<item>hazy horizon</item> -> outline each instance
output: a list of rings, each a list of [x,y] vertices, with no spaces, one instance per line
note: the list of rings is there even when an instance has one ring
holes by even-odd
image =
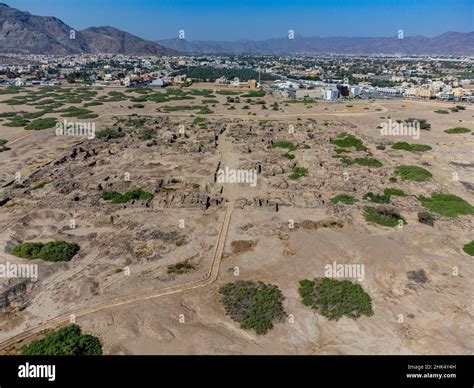
[[[55,16],[75,29],[83,29],[88,27],[111,26],[147,39],[156,41],[178,37],[178,30],[184,30],[186,40],[192,41],[201,40],[227,41],[244,40],[262,40],[287,36],[289,30],[293,30],[296,36],[311,37],[395,37],[399,29],[403,30],[406,37],[419,35],[433,37],[450,31],[459,32],[470,32],[474,30],[472,6],[469,0],[460,0],[454,5],[444,1],[388,0],[343,0],[336,2],[324,0],[318,2],[301,0],[294,4],[278,0],[272,1],[264,0],[255,4],[247,0],[224,4],[215,0],[204,0],[197,4],[193,1],[185,0],[178,3],[171,1],[143,0],[103,0],[99,3],[92,1],[70,0],[66,3],[58,0],[44,0],[40,2],[33,0],[6,0],[2,2],[14,8],[41,16]]]

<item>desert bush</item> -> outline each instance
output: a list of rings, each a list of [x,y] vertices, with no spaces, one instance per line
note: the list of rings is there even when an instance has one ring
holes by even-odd
[[[337,204],[339,202],[346,203],[344,204],[351,205],[357,202],[357,199],[356,199],[352,196],[345,194],[340,194],[331,198],[331,201],[333,204]]]
[[[133,200],[147,200],[153,198],[153,194],[145,191],[140,188],[137,188],[122,194],[114,191],[110,192],[105,192],[101,195],[103,200],[110,201],[115,204],[119,204],[126,203]]]
[[[358,318],[363,315],[369,316],[373,316],[372,303],[371,298],[359,284],[346,280],[339,280],[328,278],[320,278],[313,281],[307,279],[300,281],[299,293],[303,304],[312,308],[330,320],[338,320],[344,316],[354,319]]]
[[[433,193],[431,197],[426,197],[422,196],[418,198],[423,206],[429,210],[443,216],[452,218],[461,215],[465,215],[474,214],[474,207],[468,203],[468,202],[461,198],[451,194],[441,193]]]
[[[76,255],[80,248],[77,244],[64,241],[53,241],[45,243],[37,242],[26,242],[15,246],[11,252],[12,255],[27,259],[39,259],[52,262],[69,261]]]
[[[407,180],[415,181],[419,182],[428,181],[432,176],[431,172],[423,168],[418,166],[406,165],[400,165],[395,168],[395,174],[400,176],[402,179]]]
[[[91,356],[102,355],[102,346],[98,338],[90,335],[85,335],[81,333],[81,328],[77,325],[70,325],[49,333],[42,339],[36,340],[25,346],[21,350],[21,355],[28,356],[62,356],[66,355],[81,356]]]
[[[364,216],[366,221],[374,223],[382,226],[393,227],[400,225],[400,220],[404,224],[406,224],[406,220],[399,214],[395,211],[387,208],[376,208],[368,206],[364,206]]]
[[[270,284],[266,284],[260,281],[256,283],[251,281],[238,281],[234,283],[229,283],[220,288],[219,291],[223,296],[222,301],[225,307],[227,314],[235,321],[239,323],[243,329],[253,329],[258,334],[264,334],[273,328],[273,321],[279,321],[283,319],[285,315],[282,303],[284,298],[280,290],[277,286]]]

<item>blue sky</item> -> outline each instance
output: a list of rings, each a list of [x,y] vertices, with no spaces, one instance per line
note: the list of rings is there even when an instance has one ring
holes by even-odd
[[[290,28],[301,36],[395,36],[399,29],[404,30],[405,36],[417,35],[434,36],[447,31],[459,31],[466,32],[474,30],[473,8],[474,0],[283,0],[259,0],[255,1],[241,0],[94,0],[0,0],[11,6],[34,14],[46,16],[56,16],[73,27],[79,29],[94,26],[110,25],[148,39],[155,40],[176,37],[180,29],[185,30],[187,40],[215,40],[262,39],[285,36]]]

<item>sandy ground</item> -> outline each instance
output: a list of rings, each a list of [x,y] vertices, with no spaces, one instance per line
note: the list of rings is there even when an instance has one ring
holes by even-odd
[[[357,196],[389,186],[388,178],[397,164],[423,164],[434,174],[431,183],[407,182],[397,185],[410,195],[428,195],[435,191],[447,191],[474,203],[473,134],[449,135],[443,132],[447,127],[464,126],[474,130],[474,108],[444,115],[433,112],[453,105],[432,102],[391,101],[303,104],[287,104],[277,95],[264,97],[268,111],[255,104],[246,110],[242,102],[234,112],[222,105],[227,97],[218,95],[219,104],[207,118],[209,129],[203,132],[191,125],[192,112],[163,113],[162,105],[184,105],[183,100],[164,104],[146,103],[144,109],[129,110],[127,101],[88,108],[101,115],[95,121],[97,128],[125,125],[116,119],[134,113],[152,116],[147,125],[157,130],[157,143],[148,144],[129,137],[123,142],[84,142],[78,157],[71,158],[71,147],[85,139],[54,136],[54,129],[29,133],[23,129],[0,126],[1,137],[10,140],[11,150],[0,153],[1,179],[8,183],[19,170],[24,178],[44,163],[66,156],[68,160],[42,168],[27,182],[32,185],[46,180],[55,182],[38,191],[2,189],[2,195],[14,196],[8,206],[0,207],[2,261],[25,262],[6,253],[15,242],[66,239],[81,244],[81,253],[68,264],[40,263],[40,277],[15,309],[0,314],[0,341],[54,317],[115,298],[205,279],[224,219],[224,207],[234,207],[217,281],[206,287],[116,307],[90,314],[76,320],[86,332],[99,336],[107,354],[473,354],[473,259],[462,251],[462,246],[473,238],[473,217],[465,216],[454,220],[438,219],[434,228],[417,223],[416,214],[422,207],[407,199],[395,203],[409,223],[402,229],[389,229],[368,224],[361,216],[362,202],[350,207],[330,204],[330,197],[345,191]],[[299,303],[298,282],[302,279],[324,276],[324,265],[332,262],[365,264],[365,279],[360,283],[372,297],[375,315],[331,322]],[[224,313],[217,288],[234,280],[260,280],[278,285],[284,294],[287,319],[263,337],[242,329]],[[380,170],[359,166],[344,166],[332,157],[334,147],[327,143],[331,137],[344,131],[356,133],[384,165]],[[420,139],[381,136],[377,126],[390,118],[394,120],[411,118],[427,119],[432,126],[431,131],[421,131]],[[101,201],[98,185],[120,191],[139,186],[156,194],[152,202],[115,206]],[[263,168],[256,187],[215,183],[213,177],[218,164],[232,168]],[[294,162],[281,157],[283,150],[269,148],[269,141],[289,140],[289,125],[294,129],[292,141],[309,145],[310,149],[297,149]],[[404,141],[432,145],[433,151],[421,154],[374,147],[386,142]],[[166,266],[186,260],[192,262],[197,269],[184,275],[168,275]],[[407,272],[424,268],[430,281],[417,285],[407,279]],[[309,168],[309,175],[295,182],[286,178],[295,164]],[[189,138],[168,141],[179,125],[185,125]],[[213,137],[222,127],[226,129],[215,148]],[[1,111],[28,109],[0,105]],[[280,111],[271,111],[272,102],[279,101]],[[72,217],[78,224],[74,230],[67,227]],[[124,172],[131,174],[131,182],[124,182]],[[342,227],[324,227],[336,220]],[[259,126],[259,120],[270,121],[267,127]],[[349,173],[349,181],[342,180],[344,171]],[[288,228],[290,219],[300,226]],[[126,266],[131,270],[128,277],[122,271]],[[208,197],[212,206],[204,206]]]

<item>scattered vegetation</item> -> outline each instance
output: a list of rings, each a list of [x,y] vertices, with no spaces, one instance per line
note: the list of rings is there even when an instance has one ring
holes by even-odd
[[[36,190],[44,188],[48,183],[51,183],[47,181],[43,181],[45,182],[41,182],[36,185],[32,187],[32,190]]]
[[[331,198],[331,202],[334,204],[336,204],[339,202],[341,202],[348,205],[352,205],[357,202],[358,202],[358,200],[352,196],[345,194],[340,194]]]
[[[69,325],[49,333],[42,339],[36,340],[25,346],[21,350],[21,355],[26,356],[63,356],[67,355],[78,356],[93,356],[102,355],[102,345],[97,337],[90,335],[85,335],[81,333],[81,328],[77,325]]]
[[[400,165],[395,168],[395,174],[400,176],[404,180],[408,180],[420,182],[427,181],[432,178],[432,174],[427,170],[423,168],[418,166],[406,165]]]
[[[304,176],[307,176],[308,172],[308,169],[301,167],[295,166],[292,173],[289,177],[289,179],[296,180]]]
[[[69,261],[76,255],[80,248],[77,244],[64,241],[54,241],[45,243],[37,242],[26,242],[15,246],[11,252],[12,255],[22,258],[35,260],[39,259],[52,262]]]
[[[107,129],[96,131],[95,136],[98,139],[109,140],[113,139],[117,139],[125,136],[124,132],[109,128],[105,128]]]
[[[450,134],[458,134],[467,133],[471,131],[470,129],[463,127],[453,127],[455,128],[450,128],[445,130],[444,132]]]
[[[375,159],[371,158],[358,158],[354,159],[354,163],[364,166],[380,168],[383,164],[379,161]]]
[[[302,299],[303,304],[312,308],[330,320],[338,320],[344,316],[354,319],[356,319],[363,315],[368,316],[373,316],[372,302],[371,298],[359,284],[346,280],[339,280],[328,278],[320,278],[313,281],[307,279],[300,281],[299,293]]]
[[[406,195],[404,191],[399,189],[392,188],[388,188],[384,190],[384,195],[387,196],[393,196],[406,197]]]
[[[391,227],[395,227],[401,224],[406,224],[406,220],[399,214],[395,211],[387,208],[377,208],[368,206],[364,206],[364,216],[366,221],[377,224],[382,226]]]
[[[253,329],[258,334],[264,334],[273,328],[273,321],[278,321],[283,319],[285,315],[282,303],[284,298],[280,290],[277,286],[260,282],[256,283],[251,281],[238,281],[234,283],[229,283],[220,288],[219,291],[223,296],[222,301],[226,309],[226,313],[235,321],[240,323],[242,329]]]
[[[152,140],[154,137],[154,131],[151,129],[144,129],[140,135],[139,134],[139,139],[143,141],[145,141]]]
[[[105,192],[101,195],[103,200],[110,201],[115,204],[119,204],[126,203],[133,200],[148,200],[153,198],[153,194],[145,191],[140,188],[137,188],[122,194],[114,191],[110,192]]]
[[[353,147],[358,151],[366,151],[367,149],[363,144],[362,140],[358,138],[351,134],[345,133],[343,133],[338,135],[335,139],[331,140],[331,143],[338,146],[342,148],[348,148]]]
[[[441,193],[433,193],[431,198],[422,196],[418,198],[423,206],[429,210],[433,212],[441,215],[447,217],[452,218],[456,217],[460,215],[465,215],[474,214],[474,207],[462,198],[456,196],[451,194]]]
[[[384,194],[382,195],[374,194],[371,192],[367,192],[363,197],[364,200],[370,200],[370,201],[375,203],[386,204],[390,203],[390,196],[388,196]]]
[[[6,151],[8,148],[7,149],[6,145],[8,142],[8,140],[4,139],[0,139],[0,152]]]
[[[24,128],[27,130],[41,130],[51,128],[55,126],[57,121],[53,118],[46,118],[42,119],[38,119],[31,122]]]
[[[427,122],[427,120],[426,119],[408,118],[409,119],[405,120],[405,123],[409,123],[418,122],[419,126],[421,130],[430,130],[431,128],[431,124]]]
[[[172,265],[167,266],[167,272],[170,274],[183,274],[191,271],[195,268],[193,265],[186,261],[187,262],[183,262]]]
[[[393,143],[392,148],[398,150],[403,150],[415,152],[423,152],[427,151],[432,150],[432,147],[428,145],[420,144],[410,144],[406,142],[398,142],[394,144]]]
[[[254,90],[242,95],[241,97],[246,98],[263,97],[267,94],[266,93],[264,90]]]
[[[474,256],[474,240],[464,245],[463,250],[466,253],[472,256]]]
[[[297,149],[297,148],[292,142],[288,141],[280,141],[272,144],[272,147],[275,148],[284,148],[290,150],[288,151],[293,151]]]

